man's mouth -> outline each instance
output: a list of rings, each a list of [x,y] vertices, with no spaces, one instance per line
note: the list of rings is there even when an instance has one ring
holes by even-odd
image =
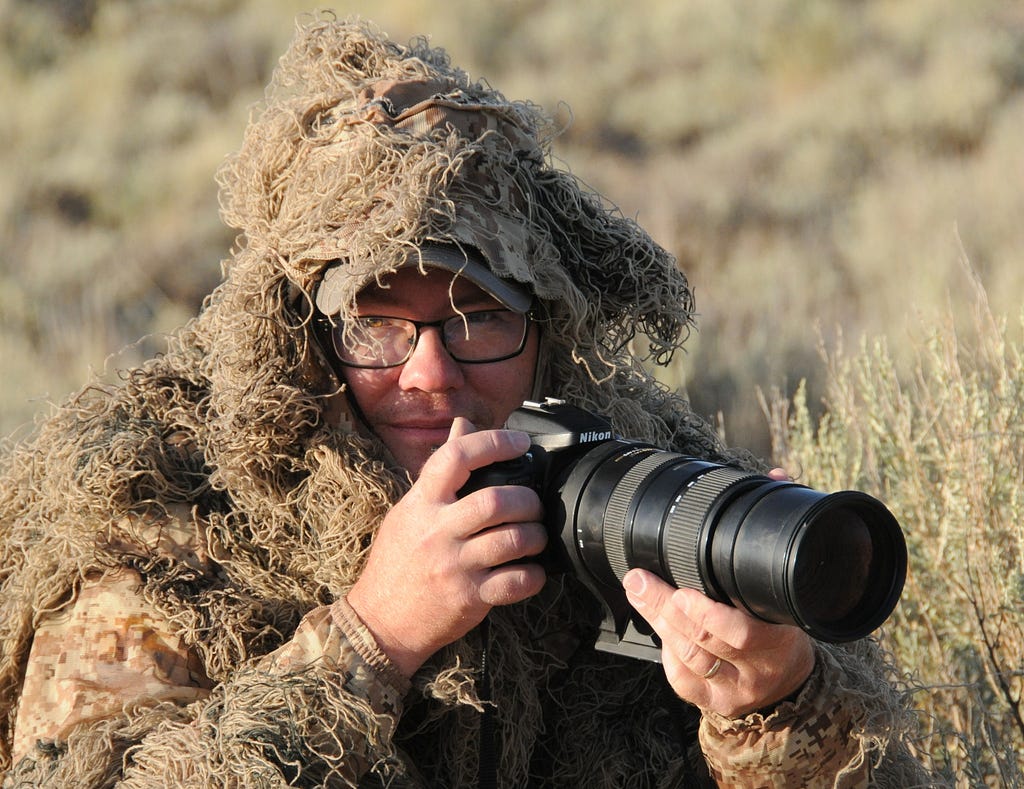
[[[428,443],[432,446],[439,446],[447,441],[451,431],[452,420],[440,420],[420,421],[397,421],[384,424],[380,427],[385,431],[402,435],[408,440],[423,444]]]

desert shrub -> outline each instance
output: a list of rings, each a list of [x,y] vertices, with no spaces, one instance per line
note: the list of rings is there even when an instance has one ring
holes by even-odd
[[[770,418],[777,458],[809,485],[826,491],[855,486],[885,499],[902,524],[908,540],[910,568],[903,599],[881,634],[916,689],[912,699],[921,716],[920,752],[955,776],[958,786],[1024,786],[1024,530],[1024,345],[1006,320],[992,316],[984,290],[976,283],[972,321],[957,321],[953,307],[939,319],[923,319],[913,345],[916,359],[904,374],[883,339],[864,340],[855,354],[847,355],[839,344],[823,351],[828,373],[824,414],[817,421],[810,416],[805,387],[791,401],[775,396]]]

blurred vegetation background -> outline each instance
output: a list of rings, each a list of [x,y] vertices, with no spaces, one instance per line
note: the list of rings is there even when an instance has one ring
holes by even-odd
[[[624,6],[616,0],[452,0],[446,3],[378,0],[334,4],[339,15],[361,14],[402,42],[422,33],[450,51],[456,62],[515,98],[534,99],[567,125],[556,152],[578,175],[636,218],[681,261],[697,291],[700,329],[665,380],[686,389],[700,414],[723,417],[730,442],[768,453],[768,433],[756,399],[756,387],[791,390],[805,377],[820,394],[819,337],[886,333],[899,356],[908,312],[938,308],[966,287],[957,260],[965,250],[992,294],[995,310],[1014,308],[1024,290],[1024,145],[1024,5],[1014,0],[639,0]],[[219,223],[213,174],[222,157],[237,147],[248,115],[292,33],[295,16],[313,7],[294,0],[0,0],[0,94],[7,98],[0,122],[0,350],[6,371],[0,384],[0,436],[22,427],[97,371],[148,356],[163,345],[159,337],[191,316],[217,280],[232,237]]]
[[[811,415],[803,384],[791,398],[776,392],[768,407],[775,455],[785,467],[799,470],[802,482],[823,491],[850,487],[870,491],[886,501],[905,528],[910,561],[907,582],[900,604],[879,634],[904,673],[921,728],[914,746],[959,787],[1024,787],[1024,456],[1024,344],[1019,340],[1024,311],[1012,323],[993,313],[984,286],[964,260],[968,285],[958,306],[969,309],[923,319],[916,328],[909,366],[900,365],[884,337],[865,338],[852,350],[839,342],[826,353],[826,410],[817,421]]]
[[[774,457],[817,488],[859,487],[887,499],[908,531],[912,578],[885,640],[914,680],[923,722],[921,749],[965,786],[1020,786],[1024,752],[1024,592],[1021,320],[1024,266],[1024,4],[1017,0],[500,0],[335,2],[337,14],[369,17],[400,42],[425,33],[474,76],[486,78],[510,97],[535,100],[565,124],[557,155],[677,256],[696,289],[700,327],[664,380],[687,391],[697,411],[722,423],[728,441]],[[0,435],[26,435],[33,420],[88,379],[159,352],[162,336],[193,315],[218,278],[233,235],[219,223],[213,174],[224,155],[238,146],[248,114],[292,34],[294,17],[314,7],[295,0],[0,0],[0,285]]]

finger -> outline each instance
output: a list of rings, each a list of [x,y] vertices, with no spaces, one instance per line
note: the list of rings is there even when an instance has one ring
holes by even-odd
[[[546,580],[546,574],[541,565],[534,563],[506,564],[489,571],[478,587],[478,593],[481,600],[489,605],[507,605],[521,601],[541,591]]]
[[[677,640],[684,631],[688,634],[693,632],[693,628],[685,621],[685,613],[673,604],[673,597],[677,590],[654,574],[645,570],[632,569],[623,577],[623,585],[629,602],[633,607],[659,635],[663,641]],[[684,652],[692,651],[701,645],[690,638],[690,644],[684,644]]]
[[[770,478],[776,481],[792,481],[792,478],[785,468],[777,467],[770,470],[767,474]]]
[[[462,519],[478,524],[474,532],[503,523],[541,521],[543,509],[538,495],[534,489],[521,485],[500,485],[485,487],[467,494],[453,505]]]
[[[623,586],[630,604],[653,625],[651,619],[660,615],[661,611],[667,603],[672,591],[671,587],[658,579],[654,574],[642,569],[632,569],[623,577]]]
[[[682,614],[672,619],[672,626],[683,636],[727,658],[733,658],[737,653],[751,648],[760,630],[751,616],[738,608],[715,601],[694,589],[680,589],[673,599],[674,607]]]
[[[519,431],[497,430],[485,430],[454,436],[428,458],[416,483],[439,492],[444,499],[455,500],[455,494],[468,480],[471,471],[500,461],[509,460],[522,455],[530,448],[530,435]],[[466,426],[461,422],[457,425],[453,421],[452,432],[464,430]]]
[[[690,618],[687,602],[696,599],[711,601],[695,590],[685,589],[677,590],[649,571],[633,569],[623,578],[628,600],[658,634],[664,644],[664,651],[700,678],[709,673],[714,674],[722,670],[722,662],[715,669],[715,664],[720,657],[724,661],[735,652],[710,629],[705,621],[695,621]]]
[[[513,562],[517,562],[535,557],[542,552],[547,543],[547,534],[542,524],[535,522],[503,523],[474,535],[465,541],[461,550],[461,563],[469,568],[482,569],[491,569]]]
[[[670,683],[675,687],[689,686],[692,700],[700,706],[714,706],[721,714],[736,715],[764,707],[790,695],[803,684],[814,666],[814,650],[808,635],[794,626],[771,624],[755,619],[741,610],[713,601],[693,589],[677,591],[672,600],[686,614],[674,622],[674,628],[663,640],[663,660]],[[677,683],[681,675],[672,665],[676,662],[697,677]]]

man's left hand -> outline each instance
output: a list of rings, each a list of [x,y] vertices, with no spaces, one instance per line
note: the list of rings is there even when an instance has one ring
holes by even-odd
[[[809,636],[797,627],[765,623],[732,606],[716,602],[694,589],[677,589],[647,570],[633,569],[623,578],[629,602],[654,629],[662,640],[662,660],[669,683],[681,698],[703,709],[734,717],[769,707],[796,692],[808,678],[814,666],[814,649]]]

